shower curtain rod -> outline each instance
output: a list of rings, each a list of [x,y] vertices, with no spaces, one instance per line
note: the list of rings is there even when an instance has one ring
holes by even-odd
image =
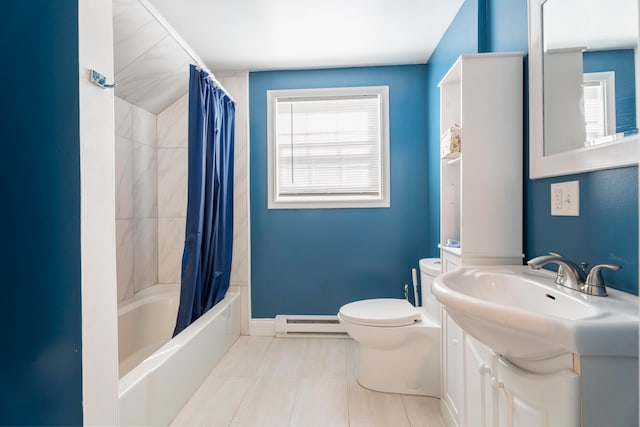
[[[212,81],[212,83],[220,89],[226,94],[229,99],[235,103],[235,101],[232,96],[215,77],[215,75],[205,66],[198,62],[197,58],[193,58],[196,63],[195,65],[198,70],[204,71],[208,74],[208,78]]]
[[[220,89],[235,103],[235,101],[233,97],[215,77],[214,73],[205,66],[203,61],[199,57],[173,28],[147,0],[137,0],[172,37],[191,59],[194,61],[197,68],[206,72],[213,83]]]

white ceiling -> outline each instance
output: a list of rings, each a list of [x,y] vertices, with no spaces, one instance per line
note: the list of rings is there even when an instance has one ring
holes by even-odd
[[[202,59],[213,72],[232,70],[267,70],[426,63],[464,0],[325,0],[321,1],[279,0],[147,0]]]

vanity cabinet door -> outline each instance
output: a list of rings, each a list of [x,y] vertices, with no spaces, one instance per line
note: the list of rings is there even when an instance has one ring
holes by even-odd
[[[494,353],[486,346],[471,336],[465,333],[465,404],[464,417],[466,427],[494,427],[494,414],[496,410],[495,391],[491,384],[495,383],[493,372],[493,360],[495,357]]]
[[[461,266],[461,260],[459,255],[453,254],[448,252],[444,250],[441,250],[442,270],[443,273],[455,270]]]
[[[462,417],[464,401],[464,361],[463,346],[464,332],[447,313],[443,308],[442,315],[442,347],[443,351],[442,360],[442,412],[448,426],[464,426]]]
[[[565,370],[552,374],[535,374],[521,370],[503,359],[497,358],[497,375],[494,382],[497,401],[497,426],[502,427],[580,427],[580,377],[570,370]]]

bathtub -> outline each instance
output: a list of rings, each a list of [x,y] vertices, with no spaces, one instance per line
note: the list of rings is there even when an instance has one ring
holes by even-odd
[[[162,284],[150,287],[138,293],[132,298],[120,304],[118,310],[120,378],[119,385],[119,425],[168,425],[240,335],[240,307],[238,293],[228,292],[224,299],[172,340],[179,299],[179,286]]]
[[[145,359],[170,340],[175,326],[179,301],[180,285],[164,284],[158,284],[137,293],[134,297],[119,304],[118,311],[118,336],[119,374],[121,378],[141,363]]]

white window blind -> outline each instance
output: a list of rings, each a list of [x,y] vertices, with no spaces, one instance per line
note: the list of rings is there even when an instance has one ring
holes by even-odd
[[[583,87],[584,95],[584,111],[586,126],[586,137],[588,141],[596,140],[606,135],[605,90],[603,81],[593,81],[589,82],[585,82]]]
[[[612,136],[616,133],[615,100],[615,72],[597,72],[595,73],[584,73],[583,78],[583,101],[587,146],[594,145],[610,141]]]
[[[385,137],[386,101],[379,87],[367,92],[364,88],[356,88],[355,93],[349,93],[349,87],[335,90],[295,91],[289,95],[284,90],[271,100],[272,129],[270,145],[271,155],[273,197],[270,201],[270,207],[341,207],[364,207],[378,201],[377,206],[388,206],[388,173],[387,158],[388,144]],[[318,206],[318,204],[333,202],[339,205]]]

